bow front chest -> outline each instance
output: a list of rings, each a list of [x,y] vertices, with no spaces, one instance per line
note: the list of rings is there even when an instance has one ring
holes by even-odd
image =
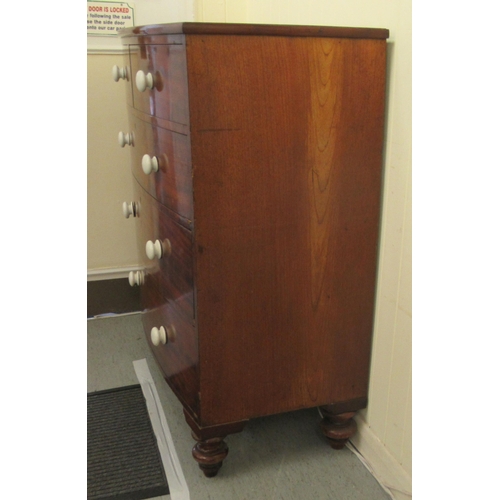
[[[130,148],[135,186],[135,200],[124,203],[124,214],[135,219],[143,269],[130,275],[131,285],[140,286],[145,334],[166,381],[181,402],[196,441],[192,454],[207,477],[216,475],[228,451],[224,436],[241,431],[248,419],[315,406],[321,409],[323,431],[334,448],[342,447],[357,428],[352,416],[367,403],[378,246],[385,101],[386,46],[387,29],[196,23],[182,23],[129,28],[120,33],[127,50],[125,65],[113,67],[114,79],[127,88],[130,129],[119,134],[120,145]]]

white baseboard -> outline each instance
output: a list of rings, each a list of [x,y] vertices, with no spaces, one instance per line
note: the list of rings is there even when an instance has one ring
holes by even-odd
[[[362,460],[370,471],[383,487],[391,493],[392,497],[396,500],[410,500],[412,496],[412,483],[410,475],[406,472],[400,463],[391,455],[389,451],[374,433],[364,419],[359,414],[355,418],[358,427],[358,431],[351,439],[352,444],[361,456]]]
[[[122,55],[128,55],[128,49],[120,48],[95,47],[91,47],[93,48],[87,48],[87,55],[113,55],[117,54]]]
[[[131,271],[137,271],[143,269],[143,268],[139,266],[134,267],[118,268],[109,268],[90,270],[87,271],[87,281],[93,281],[114,279],[127,278]]]
[[[160,399],[146,359],[141,359],[133,362],[135,372],[142,389],[146,402],[153,429],[157,440],[158,447],[166,475],[170,493],[167,499],[176,500],[190,500],[190,494],[172,438],[171,434]]]

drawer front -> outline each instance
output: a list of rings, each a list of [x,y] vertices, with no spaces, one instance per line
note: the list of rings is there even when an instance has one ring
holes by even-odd
[[[132,159],[132,168],[134,176],[143,187],[160,202],[181,216],[191,220],[193,215],[192,174],[189,137],[153,125],[136,117],[133,113],[129,113],[130,128],[134,135],[134,144],[131,149]],[[143,162],[147,162],[149,157],[152,162],[157,161],[158,171],[153,170],[149,173],[144,173]]]
[[[130,54],[134,107],[140,111],[173,122],[187,125],[189,121],[189,113],[187,83],[187,69],[185,44],[171,44],[169,45],[130,45]],[[142,76],[147,78],[151,75],[153,88],[143,86],[141,91],[139,83],[140,77],[139,72],[142,72]]]
[[[134,200],[138,203],[137,230],[137,241],[139,254],[144,268],[144,283],[141,287],[141,298],[143,308],[157,307],[159,303],[166,302],[174,305],[185,318],[192,320],[194,316],[193,270],[192,232],[177,224],[168,214],[165,208],[156,201],[135,181]],[[155,254],[151,260],[147,254],[147,246],[149,240],[154,245],[157,240],[163,248],[163,255],[159,259]]]
[[[192,320],[190,321],[180,314],[175,304],[166,302],[158,307],[145,311],[142,316],[144,331],[152,352],[167,382],[182,402],[188,406],[195,414],[199,414],[199,402],[198,398],[199,386],[198,353],[198,344],[196,330]],[[155,345],[152,339],[151,330],[155,328],[159,329],[163,326],[166,333],[167,343]]]

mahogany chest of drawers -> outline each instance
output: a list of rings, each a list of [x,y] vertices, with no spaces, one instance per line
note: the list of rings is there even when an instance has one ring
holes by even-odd
[[[228,452],[224,439],[227,434],[241,431],[250,418],[316,406],[323,412],[322,428],[333,447],[342,447],[356,429],[353,414],[367,404],[379,230],[385,99],[386,43],[388,31],[384,29],[185,23],[128,28],[120,33],[128,52],[125,67],[114,67],[114,78],[127,86],[130,130],[120,136],[121,144],[131,146],[136,199],[124,205],[125,214],[135,216],[144,270],[130,275],[131,284],[141,286],[144,331],[164,377],[183,405],[185,417],[197,442],[192,452],[206,476],[215,476]]]

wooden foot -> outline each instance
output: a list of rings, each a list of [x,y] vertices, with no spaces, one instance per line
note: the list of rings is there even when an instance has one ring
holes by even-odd
[[[192,450],[193,457],[198,463],[200,468],[206,477],[215,477],[222,466],[222,463],[228,454],[228,449],[227,445],[223,440],[225,436],[203,440],[199,440]],[[197,439],[196,435],[193,434],[194,439]]]
[[[357,429],[357,425],[354,419],[352,418],[356,412],[349,412],[338,414],[334,414],[328,406],[324,406],[319,408],[323,418],[320,424],[323,432],[327,438],[332,448],[337,449],[342,449],[350,438],[354,435]]]
[[[193,456],[206,477],[212,477],[216,476],[224,460],[228,454],[228,447],[224,440],[227,435],[242,431],[247,421],[234,422],[225,424],[207,427],[200,427],[194,418],[184,408],[184,416],[192,431],[192,436],[197,442],[192,451]]]

